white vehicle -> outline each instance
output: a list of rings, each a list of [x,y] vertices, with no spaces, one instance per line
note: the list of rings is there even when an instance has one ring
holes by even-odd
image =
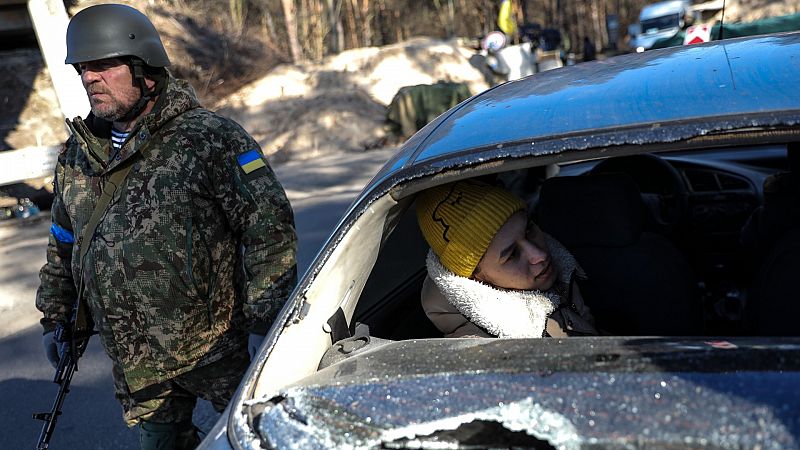
[[[641,52],[651,48],[656,41],[674,36],[685,26],[684,19],[689,11],[692,2],[685,0],[672,0],[647,5],[642,10],[639,17],[640,33],[633,38],[632,42],[632,46],[637,52]]]

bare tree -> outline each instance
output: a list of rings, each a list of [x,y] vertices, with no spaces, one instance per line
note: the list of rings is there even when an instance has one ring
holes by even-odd
[[[302,60],[302,54],[298,38],[296,24],[295,6],[293,0],[281,0],[284,13],[284,18],[288,39],[291,57],[293,62],[296,62]]]
[[[360,0],[358,16],[362,26],[363,46],[369,46],[373,45],[372,30],[372,20],[373,14],[370,5],[370,0]],[[359,5],[359,0],[354,0],[357,6]]]
[[[344,32],[341,17],[342,0],[326,0],[328,19],[329,33],[329,49],[331,53],[336,54],[340,52],[344,49]]]
[[[497,28],[497,17],[500,0],[280,0],[229,0],[230,12],[235,23],[257,11],[261,12],[260,21],[281,51],[296,61],[306,57],[317,58],[355,47],[390,44],[420,35],[443,38],[452,36],[479,37]],[[636,22],[641,6],[653,0],[512,0],[514,16],[519,25],[529,22],[561,31],[566,51],[580,51],[584,36],[589,37],[599,48],[609,45],[606,27],[607,15],[613,14],[618,17],[621,35],[625,33],[629,24]]]
[[[229,6],[229,10],[234,30],[237,36],[241,35],[243,31],[246,16],[247,12],[247,3],[243,0],[229,0],[228,4]]]
[[[455,13],[453,0],[447,0],[447,4],[443,5],[441,0],[434,0],[434,4],[437,12],[437,16],[442,25],[445,30],[447,37],[452,37],[455,33],[454,15]]]

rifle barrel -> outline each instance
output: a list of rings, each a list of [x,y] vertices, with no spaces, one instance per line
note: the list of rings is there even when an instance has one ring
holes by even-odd
[[[37,450],[47,450],[54,431],[57,420],[62,413],[62,407],[67,394],[70,390],[70,384],[75,371],[77,370],[77,360],[70,352],[66,352],[60,360],[53,382],[59,385],[59,389],[50,412],[33,414],[33,418],[44,421],[37,445]],[[85,342],[83,347],[85,348]]]

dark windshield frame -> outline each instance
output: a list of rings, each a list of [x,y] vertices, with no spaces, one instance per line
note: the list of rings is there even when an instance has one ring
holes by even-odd
[[[645,20],[641,21],[641,29],[643,34],[647,34],[651,32],[657,32],[678,27],[680,26],[680,13],[673,13],[670,14]]]

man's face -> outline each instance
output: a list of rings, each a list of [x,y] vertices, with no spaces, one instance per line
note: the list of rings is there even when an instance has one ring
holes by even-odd
[[[546,290],[552,287],[557,278],[557,271],[550,258],[543,232],[534,225],[527,236],[526,233],[527,220],[524,212],[518,212],[511,216],[494,237],[480,262],[474,275],[475,279],[500,288],[522,290]]]
[[[90,101],[91,109],[95,116],[110,121],[117,121],[126,115],[140,98],[141,94],[139,87],[134,85],[133,78],[129,67],[123,60],[116,58],[108,58],[99,60],[80,63],[81,79]]]

